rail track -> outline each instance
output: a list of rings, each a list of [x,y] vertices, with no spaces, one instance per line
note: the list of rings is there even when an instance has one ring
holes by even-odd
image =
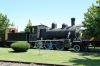
[[[55,64],[43,63],[30,62],[17,61],[4,60],[0,60],[0,66],[70,66],[68,65]]]

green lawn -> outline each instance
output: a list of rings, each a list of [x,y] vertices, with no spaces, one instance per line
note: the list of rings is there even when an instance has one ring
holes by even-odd
[[[40,56],[39,54],[39,50],[35,49],[29,49],[28,52],[18,53],[12,52],[14,51],[10,48],[0,48],[0,60],[12,60],[21,61],[36,62],[37,62],[52,63],[68,65],[74,65],[78,66],[76,65],[81,66],[100,66],[100,53],[98,52],[80,52],[76,53],[72,51],[64,51],[50,50],[41,50],[40,52]]]

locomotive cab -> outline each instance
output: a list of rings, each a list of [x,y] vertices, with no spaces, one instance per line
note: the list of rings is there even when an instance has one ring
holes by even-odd
[[[43,36],[47,36],[45,34],[46,31],[44,31],[47,27],[48,26],[42,25],[35,25],[37,26],[32,26],[26,27],[30,29],[29,39],[30,43],[32,41],[36,41],[41,39],[41,37],[46,38]],[[34,27],[34,32],[32,32],[32,30]],[[43,29],[44,29],[44,30],[43,30]]]

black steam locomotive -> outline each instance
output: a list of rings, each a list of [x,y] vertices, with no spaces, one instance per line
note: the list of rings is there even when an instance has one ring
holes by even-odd
[[[50,50],[51,49],[55,49],[59,50],[68,49],[72,47],[75,47],[76,44],[80,43],[80,40],[81,42],[79,35],[80,37],[80,28],[77,26],[75,26],[75,18],[71,18],[71,26],[69,26],[66,24],[62,24],[62,27],[61,28],[57,28],[57,24],[56,23],[52,23],[52,27],[51,28],[47,26],[43,25],[39,25],[26,27],[30,29],[30,32],[28,33],[8,33],[8,39],[6,40],[7,44],[11,44],[12,42],[21,41],[26,41],[30,43],[32,47],[36,46],[34,47],[39,48],[40,44],[43,48]],[[34,27],[34,33],[32,30]],[[76,45],[76,49],[77,51],[77,47]]]

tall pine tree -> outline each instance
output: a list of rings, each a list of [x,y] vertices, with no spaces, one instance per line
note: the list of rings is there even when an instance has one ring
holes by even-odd
[[[86,34],[89,35],[90,37],[100,37],[100,6],[98,4],[100,3],[100,0],[97,0],[96,3],[97,5],[92,4],[92,6],[90,6],[87,10],[89,10],[87,12],[84,13],[84,21],[82,22],[85,28],[86,27],[87,28]],[[98,5],[98,6],[97,5]]]
[[[32,23],[30,19],[29,19],[28,23],[26,27],[24,30],[26,32],[30,32],[29,28],[27,28],[28,26],[32,26]]]

